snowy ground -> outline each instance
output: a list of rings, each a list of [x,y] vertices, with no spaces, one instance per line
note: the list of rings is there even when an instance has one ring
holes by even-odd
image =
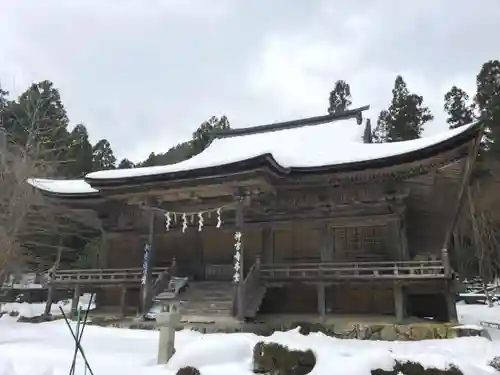
[[[158,332],[87,326],[82,344],[95,375],[111,374],[132,375],[174,374],[177,369],[188,364],[198,367],[203,375],[251,375],[251,355],[254,344],[260,340],[280,342],[292,348],[303,349],[310,348],[316,353],[317,363],[311,375],[370,375],[370,369],[381,367],[390,368],[394,359],[412,359],[427,365],[442,367],[452,363],[461,368],[465,375],[491,375],[496,373],[485,364],[493,357],[500,354],[500,341],[491,342],[482,338],[468,338],[411,342],[382,342],[334,339],[321,334],[301,335],[295,331],[276,333],[268,338],[249,334],[216,334],[204,335],[190,331],[179,332],[176,337],[176,353],[167,367],[156,365]],[[39,324],[16,323],[16,318],[5,315],[0,320],[0,375],[58,375],[67,374],[71,363],[74,344],[70,333],[63,320]],[[478,324],[481,319],[500,323],[500,306],[489,308],[485,306],[459,305],[458,309],[462,324]],[[77,364],[77,374],[85,374],[82,360]]]
[[[21,316],[28,318],[39,316],[43,314],[45,309],[45,303],[7,303],[1,304],[0,302],[0,312],[10,313],[11,312],[17,312]],[[52,304],[51,309],[51,314],[55,316],[61,315],[60,308],[61,306],[65,313],[69,313],[71,309],[71,302],[69,299],[64,301],[60,301]],[[79,300],[79,306],[84,310],[88,309],[89,302],[91,297],[90,294],[83,294]],[[90,306],[91,311],[96,306],[93,302]]]

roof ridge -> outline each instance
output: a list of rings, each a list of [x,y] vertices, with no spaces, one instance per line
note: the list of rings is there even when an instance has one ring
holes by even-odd
[[[297,128],[301,127],[318,125],[330,122],[352,118],[356,118],[359,126],[362,122],[362,112],[369,109],[369,105],[368,105],[336,113],[325,115],[306,118],[302,119],[255,126],[239,128],[219,130],[213,134],[214,139],[248,135],[264,133]]]

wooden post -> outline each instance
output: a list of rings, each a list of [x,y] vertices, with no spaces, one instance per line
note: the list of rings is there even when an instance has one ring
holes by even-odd
[[[239,321],[244,321],[245,308],[245,301],[244,266],[244,245],[245,241],[243,233],[244,233],[244,196],[239,191],[235,198],[237,200],[236,215],[236,230],[242,234],[241,240],[240,255],[240,260],[239,281],[237,285],[237,317]]]
[[[101,231],[101,238],[98,257],[98,268],[99,268],[103,269],[107,267],[108,249],[108,245],[106,232],[102,228]]]
[[[175,277],[178,276],[177,263],[176,258],[174,255],[172,258],[170,270],[170,275],[171,277]]]
[[[144,265],[146,268],[144,284],[142,290],[142,305],[141,312],[146,315],[150,302],[150,298],[154,298],[151,296],[152,278],[152,271],[151,266],[153,255],[153,244],[154,234],[155,216],[155,211],[151,209],[150,217],[149,230],[148,241],[149,249],[149,253],[145,260],[145,264]]]
[[[452,275],[452,271],[449,257],[448,252],[449,251],[445,248],[443,249],[442,250],[442,259],[444,270],[444,274],[449,277],[450,276]]]
[[[127,289],[125,285],[122,285],[121,287],[120,302],[120,311],[121,317],[125,317],[126,316],[127,304]]]
[[[456,306],[456,294],[454,286],[454,280],[450,280],[452,281],[447,281],[446,294],[446,300],[448,312],[448,318],[449,322],[453,323],[457,323],[458,321],[458,316]]]
[[[394,300],[396,316],[397,323],[401,323],[404,319],[406,314],[406,310],[404,294],[403,287],[401,283],[395,283],[394,286]]]
[[[408,245],[407,232],[405,218],[401,217],[400,221],[396,222],[399,239],[400,243],[399,242],[400,248],[400,254],[401,260],[405,261],[410,259],[410,255],[408,249]]]
[[[50,314],[51,308],[52,303],[54,298],[54,292],[55,288],[52,283],[52,281],[56,275],[57,270],[59,266],[62,252],[62,239],[60,239],[56,257],[56,260],[49,275],[48,286],[48,294],[44,312],[44,315],[47,316]]]
[[[265,264],[268,264],[273,263],[273,235],[272,228],[268,226],[265,226],[262,231],[262,259]]]
[[[80,285],[78,284],[76,284],[74,291],[74,292],[71,305],[71,316],[72,318],[76,316],[78,308],[78,306],[80,295]]]
[[[255,268],[257,272],[260,272],[261,260],[261,256],[257,254],[255,260]]]
[[[469,154],[464,166],[462,180],[459,189],[457,200],[454,208],[455,212],[445,234],[445,236],[442,248],[447,249],[458,219],[464,199],[468,196],[468,189],[474,165],[479,149],[482,137],[485,127],[483,122],[480,130],[476,136],[476,138],[469,148]]]
[[[325,316],[326,310],[325,291],[325,283],[321,283],[317,285],[318,289],[318,312],[322,318]]]
[[[334,256],[333,241],[334,237],[333,230],[327,225],[322,225],[321,230],[322,246],[320,250],[320,258],[322,262],[333,261]]]

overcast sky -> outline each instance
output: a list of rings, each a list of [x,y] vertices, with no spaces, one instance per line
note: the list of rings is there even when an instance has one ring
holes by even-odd
[[[443,95],[454,83],[473,94],[476,74],[484,61],[500,58],[500,0],[358,0],[352,1],[320,0],[0,0],[0,79],[3,87],[17,95],[32,82],[49,79],[59,88],[73,126],[81,121],[87,126],[92,142],[104,137],[109,140],[118,158],[127,157],[135,161],[143,160],[151,152],[164,152],[174,144],[187,139],[200,123],[212,115],[227,115],[233,127],[238,127],[323,114],[326,110],[329,91],[338,78],[350,83],[355,105],[371,104],[370,116],[375,120],[379,111],[387,107],[396,74],[402,74],[411,90],[421,93],[437,119],[427,129],[427,134],[444,130]]]

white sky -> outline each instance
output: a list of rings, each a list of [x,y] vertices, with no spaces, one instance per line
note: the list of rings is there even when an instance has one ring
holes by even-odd
[[[150,152],[164,152],[175,143],[188,139],[201,122],[213,115],[226,114],[234,128],[326,113],[328,94],[337,78],[350,83],[355,105],[373,105],[369,115],[375,120],[379,111],[387,107],[396,74],[402,74],[411,90],[422,94],[437,120],[427,127],[426,135],[445,129],[443,110],[443,95],[454,83],[473,94],[476,74],[485,60],[500,58],[500,0],[422,0],[415,2],[396,0],[358,0],[354,1],[320,0],[45,0],[0,0],[0,79],[4,88],[16,95],[34,81],[51,80],[59,89],[73,126],[81,121],[87,126],[92,141],[107,137],[118,159],[127,157],[135,161],[145,159]]]

